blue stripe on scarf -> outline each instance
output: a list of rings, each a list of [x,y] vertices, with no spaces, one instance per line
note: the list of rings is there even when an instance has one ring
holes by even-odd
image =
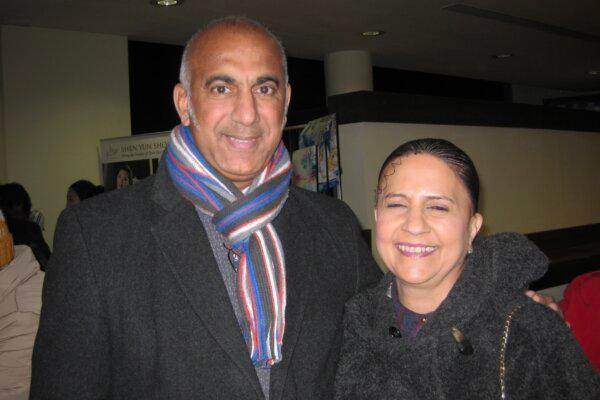
[[[184,172],[185,171],[180,170],[170,156],[172,154],[181,163],[185,165],[185,160],[183,160],[174,153],[170,153],[166,158],[166,160],[169,165],[169,169],[171,176],[188,194],[200,198],[204,203],[209,203],[208,199],[206,198],[204,194],[191,184],[189,179]],[[190,170],[184,170],[193,176],[195,182],[201,186],[205,191],[205,192],[218,206],[218,210],[222,209],[223,205],[221,199],[214,194],[212,189],[211,189],[205,184],[212,182],[209,178]]]
[[[183,135],[181,135],[184,141],[185,145],[192,153],[197,160],[202,164],[204,168],[208,171],[214,176],[218,178],[221,176],[208,162],[200,152],[196,146],[193,136],[189,127],[184,125],[179,125],[183,127]]]
[[[267,208],[264,206],[269,206],[271,202],[281,196],[289,187],[288,179],[285,179],[273,188],[272,192],[265,192],[255,198],[251,203],[228,215],[220,221],[216,221],[217,228],[221,231],[226,231],[229,226],[233,224],[241,218],[252,213],[256,210],[262,208]]]
[[[179,170],[171,159],[168,156],[166,159],[171,168],[171,175],[173,179],[177,181],[177,182],[189,195],[194,196],[200,199],[204,202],[208,202],[208,200],[203,193],[190,183],[187,177],[183,172]],[[213,195],[211,190],[206,190],[206,193],[216,202],[220,205],[220,200]]]
[[[266,343],[265,335],[262,328],[265,320],[264,315],[265,311],[264,310],[262,301],[260,296],[255,296],[257,319],[258,323],[256,325],[257,334],[259,338],[259,343]],[[247,256],[246,258],[246,262],[248,273],[251,279],[252,289],[254,293],[259,293],[259,286],[256,277],[255,267],[251,257]],[[263,346],[258,346],[257,353],[253,357],[253,362],[258,361],[254,359],[255,358],[261,360],[265,357],[262,350]],[[244,246],[245,250],[246,250],[248,255],[250,254],[249,249],[249,241],[247,241]]]

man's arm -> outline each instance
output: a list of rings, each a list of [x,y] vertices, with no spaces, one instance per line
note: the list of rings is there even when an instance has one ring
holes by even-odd
[[[365,288],[376,284],[381,278],[382,274],[381,270],[375,261],[361,233],[360,226],[354,214],[348,206],[346,209],[353,224],[353,233],[357,247],[356,258],[356,277],[355,294],[361,291]]]
[[[87,399],[106,398],[108,394],[110,349],[108,337],[108,330],[102,302],[102,295],[96,281],[87,247],[75,212],[68,210],[61,215],[58,223],[54,242],[55,250],[50,261],[46,275],[42,296],[43,302],[39,327],[33,353],[31,390],[30,399],[75,399],[80,400]]]

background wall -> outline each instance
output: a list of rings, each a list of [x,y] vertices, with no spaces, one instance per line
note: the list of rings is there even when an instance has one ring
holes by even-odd
[[[484,232],[491,233],[506,231],[514,231],[525,233],[600,222],[600,172],[598,168],[598,155],[600,151],[600,134],[588,132],[574,132],[535,129],[413,124],[374,123],[357,123],[338,126],[341,158],[343,198],[355,212],[364,229],[374,229],[373,209],[377,175],[382,162],[392,150],[405,141],[417,138],[438,137],[450,140],[468,153],[476,164],[482,185],[480,197],[481,212],[484,216]]]
[[[3,31],[1,26],[0,29],[0,182],[4,182],[6,178],[6,162],[5,139],[5,129],[4,106],[4,83],[2,78],[3,76],[3,66],[2,35]]]
[[[118,36],[10,26],[2,26],[0,31],[1,39],[1,82],[3,105],[4,148],[0,147],[0,157],[6,166],[4,182],[17,181],[23,184],[30,193],[34,207],[43,212],[46,218],[46,239],[50,245],[57,217],[65,206],[67,187],[77,179],[87,179],[97,184],[101,181],[97,149],[100,138],[130,135],[127,38]]]

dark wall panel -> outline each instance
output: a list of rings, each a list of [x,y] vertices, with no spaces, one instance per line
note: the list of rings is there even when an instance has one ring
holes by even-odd
[[[130,102],[132,134],[138,134],[169,130],[179,122],[172,101],[172,88],[178,81],[179,66],[183,47],[179,46],[133,41],[129,41]],[[378,67],[373,67],[374,87],[375,92],[402,93],[466,99],[501,101],[510,98],[508,85],[498,82],[494,82]],[[288,125],[302,124],[327,113],[327,107],[323,61],[288,57],[288,67],[292,92],[292,98],[288,114]]]
[[[132,135],[170,130],[180,122],[172,102],[172,91],[174,86],[178,81],[179,67],[183,46],[178,46],[134,41],[129,41],[129,79]]]
[[[500,101],[510,100],[510,85],[499,82],[480,80],[435,74],[378,67],[373,67],[373,83],[375,92],[384,92],[414,94],[434,96],[485,100]]]

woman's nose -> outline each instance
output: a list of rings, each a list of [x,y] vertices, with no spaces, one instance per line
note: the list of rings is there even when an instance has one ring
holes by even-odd
[[[414,235],[418,235],[422,233],[427,232],[429,228],[426,220],[421,209],[415,208],[410,208],[407,213],[405,220],[402,227],[405,231]]]

